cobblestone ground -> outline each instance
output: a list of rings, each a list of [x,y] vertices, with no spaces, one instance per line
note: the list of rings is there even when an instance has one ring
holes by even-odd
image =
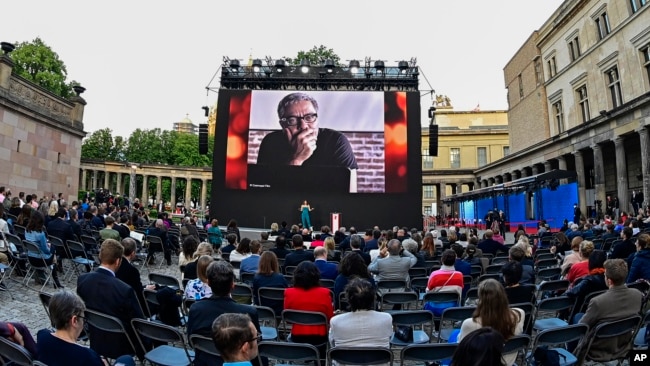
[[[5,279],[4,283],[8,285],[8,291],[0,292],[0,320],[7,321],[16,321],[25,323],[30,330],[33,336],[41,329],[50,327],[49,320],[41,303],[38,296],[40,287],[32,279],[27,286],[22,284],[24,277],[19,277],[14,274],[11,279]],[[145,268],[138,266],[141,273],[141,277],[144,284],[148,283],[148,273],[160,273],[175,276],[180,278],[180,271],[178,265],[178,258],[174,255],[172,265],[168,266],[164,263],[161,267],[159,264],[163,257],[159,253],[157,257],[158,263],[154,266],[149,266]],[[62,282],[65,288],[75,291],[77,278],[77,274],[73,272]],[[259,234],[260,230],[251,229],[247,230],[242,230],[242,237],[247,237],[255,239],[259,238]],[[49,283],[42,291],[54,294],[55,290],[52,283]],[[399,349],[394,349],[394,356],[396,361],[399,362]],[[514,239],[510,232],[506,238],[506,243],[511,243]],[[71,271],[68,263],[66,262],[65,267],[66,271]],[[86,270],[82,267],[79,271],[83,273]],[[414,365],[416,364],[408,361],[407,365]],[[60,279],[64,276],[60,274]]]

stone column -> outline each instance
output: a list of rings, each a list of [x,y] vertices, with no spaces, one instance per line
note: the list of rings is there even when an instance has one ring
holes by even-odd
[[[589,216],[586,209],[587,203],[586,204],[585,181],[584,162],[583,158],[582,151],[577,151],[574,153],[575,161],[575,167],[577,176],[578,190],[578,204],[582,213],[587,217]]]
[[[125,191],[123,187],[122,186],[122,174],[119,172],[117,172],[116,175],[116,190],[121,196],[125,196]],[[129,192],[130,194],[132,193],[130,192]]]
[[[441,209],[439,213],[443,218],[446,216],[446,205],[443,201],[446,197],[446,183],[442,182],[438,184],[438,204]]]
[[[595,199],[601,201],[601,209],[604,213],[606,210],[606,198],[605,181],[604,162],[603,158],[602,149],[600,145],[596,144],[592,146],[594,165],[594,171]],[[594,203],[596,211],[599,207]]]
[[[628,189],[627,168],[625,153],[624,138],[619,136],[614,139],[615,149],[616,164],[617,186],[617,192],[620,211],[624,211],[629,212],[630,210]]]
[[[539,174],[539,166],[535,164],[536,165],[532,165],[532,175],[534,176],[538,174]]]
[[[145,174],[143,174],[142,198],[141,205],[147,206],[149,201],[149,197],[148,180],[148,176]]]
[[[92,185],[91,189],[95,189],[98,188],[97,185],[98,176],[98,172],[97,170],[93,170],[92,173]]]
[[[172,206],[175,208],[176,200],[175,189],[176,191],[176,178],[177,177],[173,176],[171,178],[171,186],[170,184],[171,190],[171,198],[170,198]]]
[[[201,195],[200,202],[201,210],[205,211],[206,204],[207,198],[207,179],[203,179],[202,182],[201,191]]]
[[[544,172],[550,172],[552,169],[550,161],[545,161],[544,164]]]
[[[643,127],[638,131],[640,139],[640,145],[642,166],[643,186],[643,196],[644,200],[643,204],[643,208],[647,207],[650,200],[650,135],[647,128]]]
[[[564,156],[560,156],[557,158],[558,162],[558,166],[559,170],[566,170],[567,168],[566,159]],[[560,179],[560,184],[565,184],[567,183],[567,179]]]
[[[104,184],[103,188],[106,189],[108,189],[110,192],[110,185],[109,187],[110,181],[110,172],[108,171],[104,171]]]
[[[81,191],[86,191],[87,172],[87,169],[81,169],[81,183],[79,189]]]
[[[157,177],[156,175],[157,180],[156,185],[156,206],[162,198],[162,178],[159,174]]]
[[[185,202],[185,206],[189,211],[191,207],[191,188],[192,180],[190,176],[187,176],[186,179],[186,183]]]

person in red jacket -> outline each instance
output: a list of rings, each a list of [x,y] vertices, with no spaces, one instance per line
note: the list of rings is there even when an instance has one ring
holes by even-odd
[[[320,272],[314,263],[309,261],[303,261],[296,268],[293,275],[294,287],[285,289],[284,305],[284,309],[320,312],[324,314],[328,321],[333,315],[333,307],[331,294],[329,289],[320,286]],[[291,334],[291,338],[293,342],[312,344],[325,350],[328,339],[328,330],[326,325],[302,325],[296,324],[292,327]]]

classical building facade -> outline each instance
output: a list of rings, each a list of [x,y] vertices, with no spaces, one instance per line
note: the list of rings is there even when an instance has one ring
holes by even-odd
[[[506,66],[504,72],[510,107],[508,115],[512,153],[505,158],[477,169],[475,173],[481,188],[557,169],[576,171],[577,177],[579,204],[583,213],[591,213],[601,207],[604,212],[608,199],[617,199],[620,211],[631,211],[647,205],[650,189],[650,138],[648,132],[650,119],[650,3],[638,0],[612,1],[565,0],[538,31],[534,32]]]
[[[13,196],[18,196],[20,191],[26,194],[36,194],[38,198],[63,193],[63,198],[69,201],[76,199],[78,189],[81,147],[82,139],[85,135],[83,123],[83,114],[86,103],[79,95],[66,100],[12,73],[13,63],[8,54],[0,55],[0,172],[0,185],[11,189]],[[84,88],[77,88],[79,94]]]
[[[506,111],[481,111],[477,109],[473,111],[454,111],[447,97],[447,102],[437,103],[436,110],[434,114],[434,122],[439,126],[438,141],[438,156],[429,156],[428,151],[430,137],[428,128],[423,129],[422,138],[423,203],[422,212],[426,215],[441,215],[454,214],[454,207],[443,205],[441,200],[450,195],[474,189],[476,185],[474,170],[487,165],[504,157],[509,152],[508,119]]]

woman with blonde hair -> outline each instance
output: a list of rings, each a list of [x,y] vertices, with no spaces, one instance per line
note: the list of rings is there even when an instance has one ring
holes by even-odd
[[[582,236],[575,236],[571,241],[571,247],[572,253],[566,256],[561,266],[562,274],[566,274],[568,271],[571,265],[580,261],[581,259],[580,253],[579,251],[580,245],[583,240]]]
[[[330,236],[328,236],[324,241],[324,245],[323,245],[327,250],[327,257],[328,261],[333,261],[340,262],[341,256],[340,251],[336,251],[335,248],[335,241],[334,237]]]
[[[380,252],[385,248],[386,248],[388,242],[387,238],[382,236],[378,240],[378,249],[374,249],[369,251],[369,254],[371,258],[371,261],[373,261],[378,257]]]
[[[271,236],[278,236],[279,234],[279,225],[275,222],[271,224],[270,228],[271,230],[269,234]]]
[[[212,296],[212,290],[208,284],[207,273],[207,268],[214,260],[213,256],[203,255],[196,260],[197,266],[197,274],[198,278],[190,280],[185,287],[184,297],[188,299],[200,300],[204,298]]]
[[[503,286],[496,279],[488,279],[479,283],[478,290],[478,303],[472,317],[463,321],[458,338],[459,342],[473,331],[486,327],[491,327],[500,333],[506,342],[514,336],[523,333],[523,328],[525,317],[525,313],[522,309],[516,308],[510,308],[507,296]],[[517,357],[517,351],[502,355],[506,365],[513,365]]]
[[[183,279],[197,279],[197,259],[204,255],[209,255],[207,256],[214,257],[214,252],[213,248],[211,244],[206,242],[201,242],[198,246],[192,258],[193,260],[185,265]]]
[[[576,280],[585,276],[589,275],[589,257],[593,251],[594,251],[595,247],[592,241],[584,240],[580,243],[579,249],[579,253],[580,257],[579,261],[570,266],[566,278],[570,283],[570,288],[574,285]]]

